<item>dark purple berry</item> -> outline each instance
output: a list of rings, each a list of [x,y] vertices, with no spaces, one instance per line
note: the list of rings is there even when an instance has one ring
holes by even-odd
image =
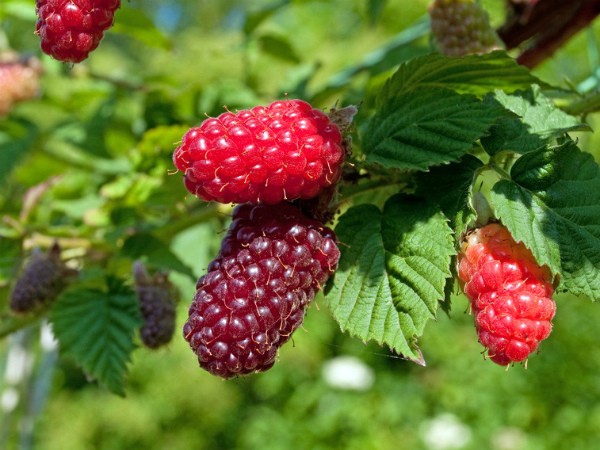
[[[199,279],[195,296],[189,311],[189,318],[183,329],[185,338],[197,355],[201,367],[215,375],[226,378],[268,370],[274,364],[279,347],[289,340],[294,332],[303,322],[305,310],[319,289],[323,287],[336,268],[340,256],[334,233],[319,222],[308,218],[291,204],[283,203],[272,206],[254,206],[247,204],[240,205],[234,210],[232,223],[224,239],[219,253],[209,266],[207,274]]]
[[[20,313],[27,313],[52,302],[68,284],[68,278],[74,274],[74,270],[66,268],[60,257],[61,250],[58,244],[55,244],[45,253],[35,249],[29,260],[25,266],[11,293],[10,302],[10,307],[13,312]]]
[[[155,349],[170,342],[174,333],[175,327],[177,292],[168,279],[167,274],[159,272],[150,277],[143,263],[137,261],[133,268],[136,292],[140,306],[143,324],[140,330],[140,336],[144,345],[149,348]]]

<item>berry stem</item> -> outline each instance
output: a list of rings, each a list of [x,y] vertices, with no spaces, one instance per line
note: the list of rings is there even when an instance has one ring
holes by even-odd
[[[359,195],[371,192],[375,193],[381,190],[382,187],[389,188],[394,187],[399,191],[408,185],[407,180],[378,178],[376,179],[369,179],[365,181],[356,183],[342,183],[340,187],[340,192],[338,204],[331,209],[336,209],[349,203],[351,203],[353,198]]]
[[[589,94],[571,102],[563,106],[562,109],[569,114],[574,115],[580,115],[589,113],[594,112],[600,110],[600,92],[596,91]]]
[[[173,236],[186,229],[220,215],[219,210],[215,204],[206,205],[201,203],[199,208],[189,211],[183,216],[171,221],[166,225],[155,230],[155,234],[159,239],[166,238],[171,238]]]

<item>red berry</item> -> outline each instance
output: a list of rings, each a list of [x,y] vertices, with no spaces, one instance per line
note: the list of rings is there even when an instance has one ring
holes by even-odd
[[[195,296],[189,311],[189,318],[183,329],[184,336],[197,355],[201,367],[215,375],[225,378],[268,370],[274,363],[278,350],[302,323],[307,306],[335,269],[340,255],[333,231],[324,227],[317,221],[309,219],[291,204],[284,203],[274,206],[244,204],[235,208],[231,225],[224,239],[218,256],[210,263],[207,274],[199,279]]]
[[[225,112],[218,117],[205,120],[199,127],[191,128],[183,137],[181,145],[175,150],[173,157],[174,164],[184,175],[184,183],[188,191],[204,200],[226,203],[255,203],[276,204],[286,200],[315,198],[321,191],[337,182],[340,176],[344,155],[340,130],[323,112],[300,100],[275,101],[267,107],[259,106],[235,113]]]
[[[120,7],[120,0],[36,0],[36,8],[38,19],[35,32],[41,37],[41,47],[44,52],[60,61],[77,63],[87,58],[90,52],[96,49],[103,36],[105,30],[112,26],[115,12]]]
[[[516,243],[507,229],[500,224],[494,223],[478,229],[469,235],[463,244],[458,263],[458,276],[464,284],[464,291],[470,301],[475,318],[475,324],[480,342],[486,347],[490,359],[501,365],[523,361],[538,348],[539,343],[548,337],[552,328],[551,321],[554,316],[556,307],[552,297],[553,293],[552,276],[547,267],[538,265],[530,251],[521,243]]]

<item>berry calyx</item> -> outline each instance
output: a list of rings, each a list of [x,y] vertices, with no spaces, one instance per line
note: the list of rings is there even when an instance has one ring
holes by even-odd
[[[36,0],[36,10],[38,18],[35,31],[40,37],[42,51],[60,61],[77,63],[87,58],[90,52],[96,49],[103,37],[103,32],[113,25],[115,11],[120,7],[120,0]]]
[[[547,267],[538,265],[530,251],[521,243],[515,242],[509,231],[502,224],[492,223],[476,230],[466,237],[458,261],[458,276],[463,284],[464,292],[470,300],[479,341],[486,347],[489,358],[499,365],[505,365],[526,360],[530,354],[536,351],[540,342],[548,337],[552,329],[552,322],[556,309],[552,296],[554,291],[551,273]]]
[[[318,290],[322,288],[337,266],[340,254],[334,233],[317,221],[308,218],[291,204],[283,203],[275,206],[244,204],[235,208],[231,225],[223,241],[219,253],[209,266],[207,274],[199,279],[195,296],[189,311],[189,318],[183,329],[184,336],[197,356],[200,366],[214,375],[225,378],[265,371],[273,366],[280,347],[291,338],[292,334],[303,322],[305,311]]]
[[[439,52],[447,56],[462,56],[470,54],[482,54],[503,48],[503,44],[490,24],[489,18],[485,10],[473,0],[436,0],[429,6],[429,13],[431,21],[431,31]]]
[[[140,337],[145,347],[155,349],[168,344],[171,340],[175,330],[177,291],[170,282],[166,273],[158,272],[151,276],[142,262],[136,261],[133,267],[133,271],[135,283],[135,290],[140,307],[143,324],[140,330]]]
[[[340,177],[345,153],[340,128],[323,112],[300,100],[283,100],[235,113],[226,112],[215,118],[206,119],[200,126],[192,128],[183,136],[182,143],[175,151],[173,157],[174,164],[184,175],[184,184],[188,191],[204,200],[225,203],[255,203],[276,204],[285,200],[308,199],[316,197],[326,188],[335,184]]]

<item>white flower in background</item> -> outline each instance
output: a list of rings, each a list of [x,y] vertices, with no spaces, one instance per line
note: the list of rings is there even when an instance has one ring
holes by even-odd
[[[12,387],[5,388],[0,397],[0,405],[2,409],[5,413],[9,413],[15,409],[19,401],[19,393],[17,389]]]
[[[525,432],[515,427],[508,427],[498,430],[491,438],[492,448],[496,450],[520,450],[525,448],[527,444],[527,436]]]
[[[421,436],[428,449],[437,450],[459,449],[464,447],[470,442],[472,434],[470,428],[464,424],[453,414],[445,413],[423,423],[421,429]]]
[[[326,382],[333,388],[342,389],[366,391],[373,385],[375,378],[373,370],[361,360],[355,357],[347,356],[340,356],[329,360],[323,366],[322,374]]]

